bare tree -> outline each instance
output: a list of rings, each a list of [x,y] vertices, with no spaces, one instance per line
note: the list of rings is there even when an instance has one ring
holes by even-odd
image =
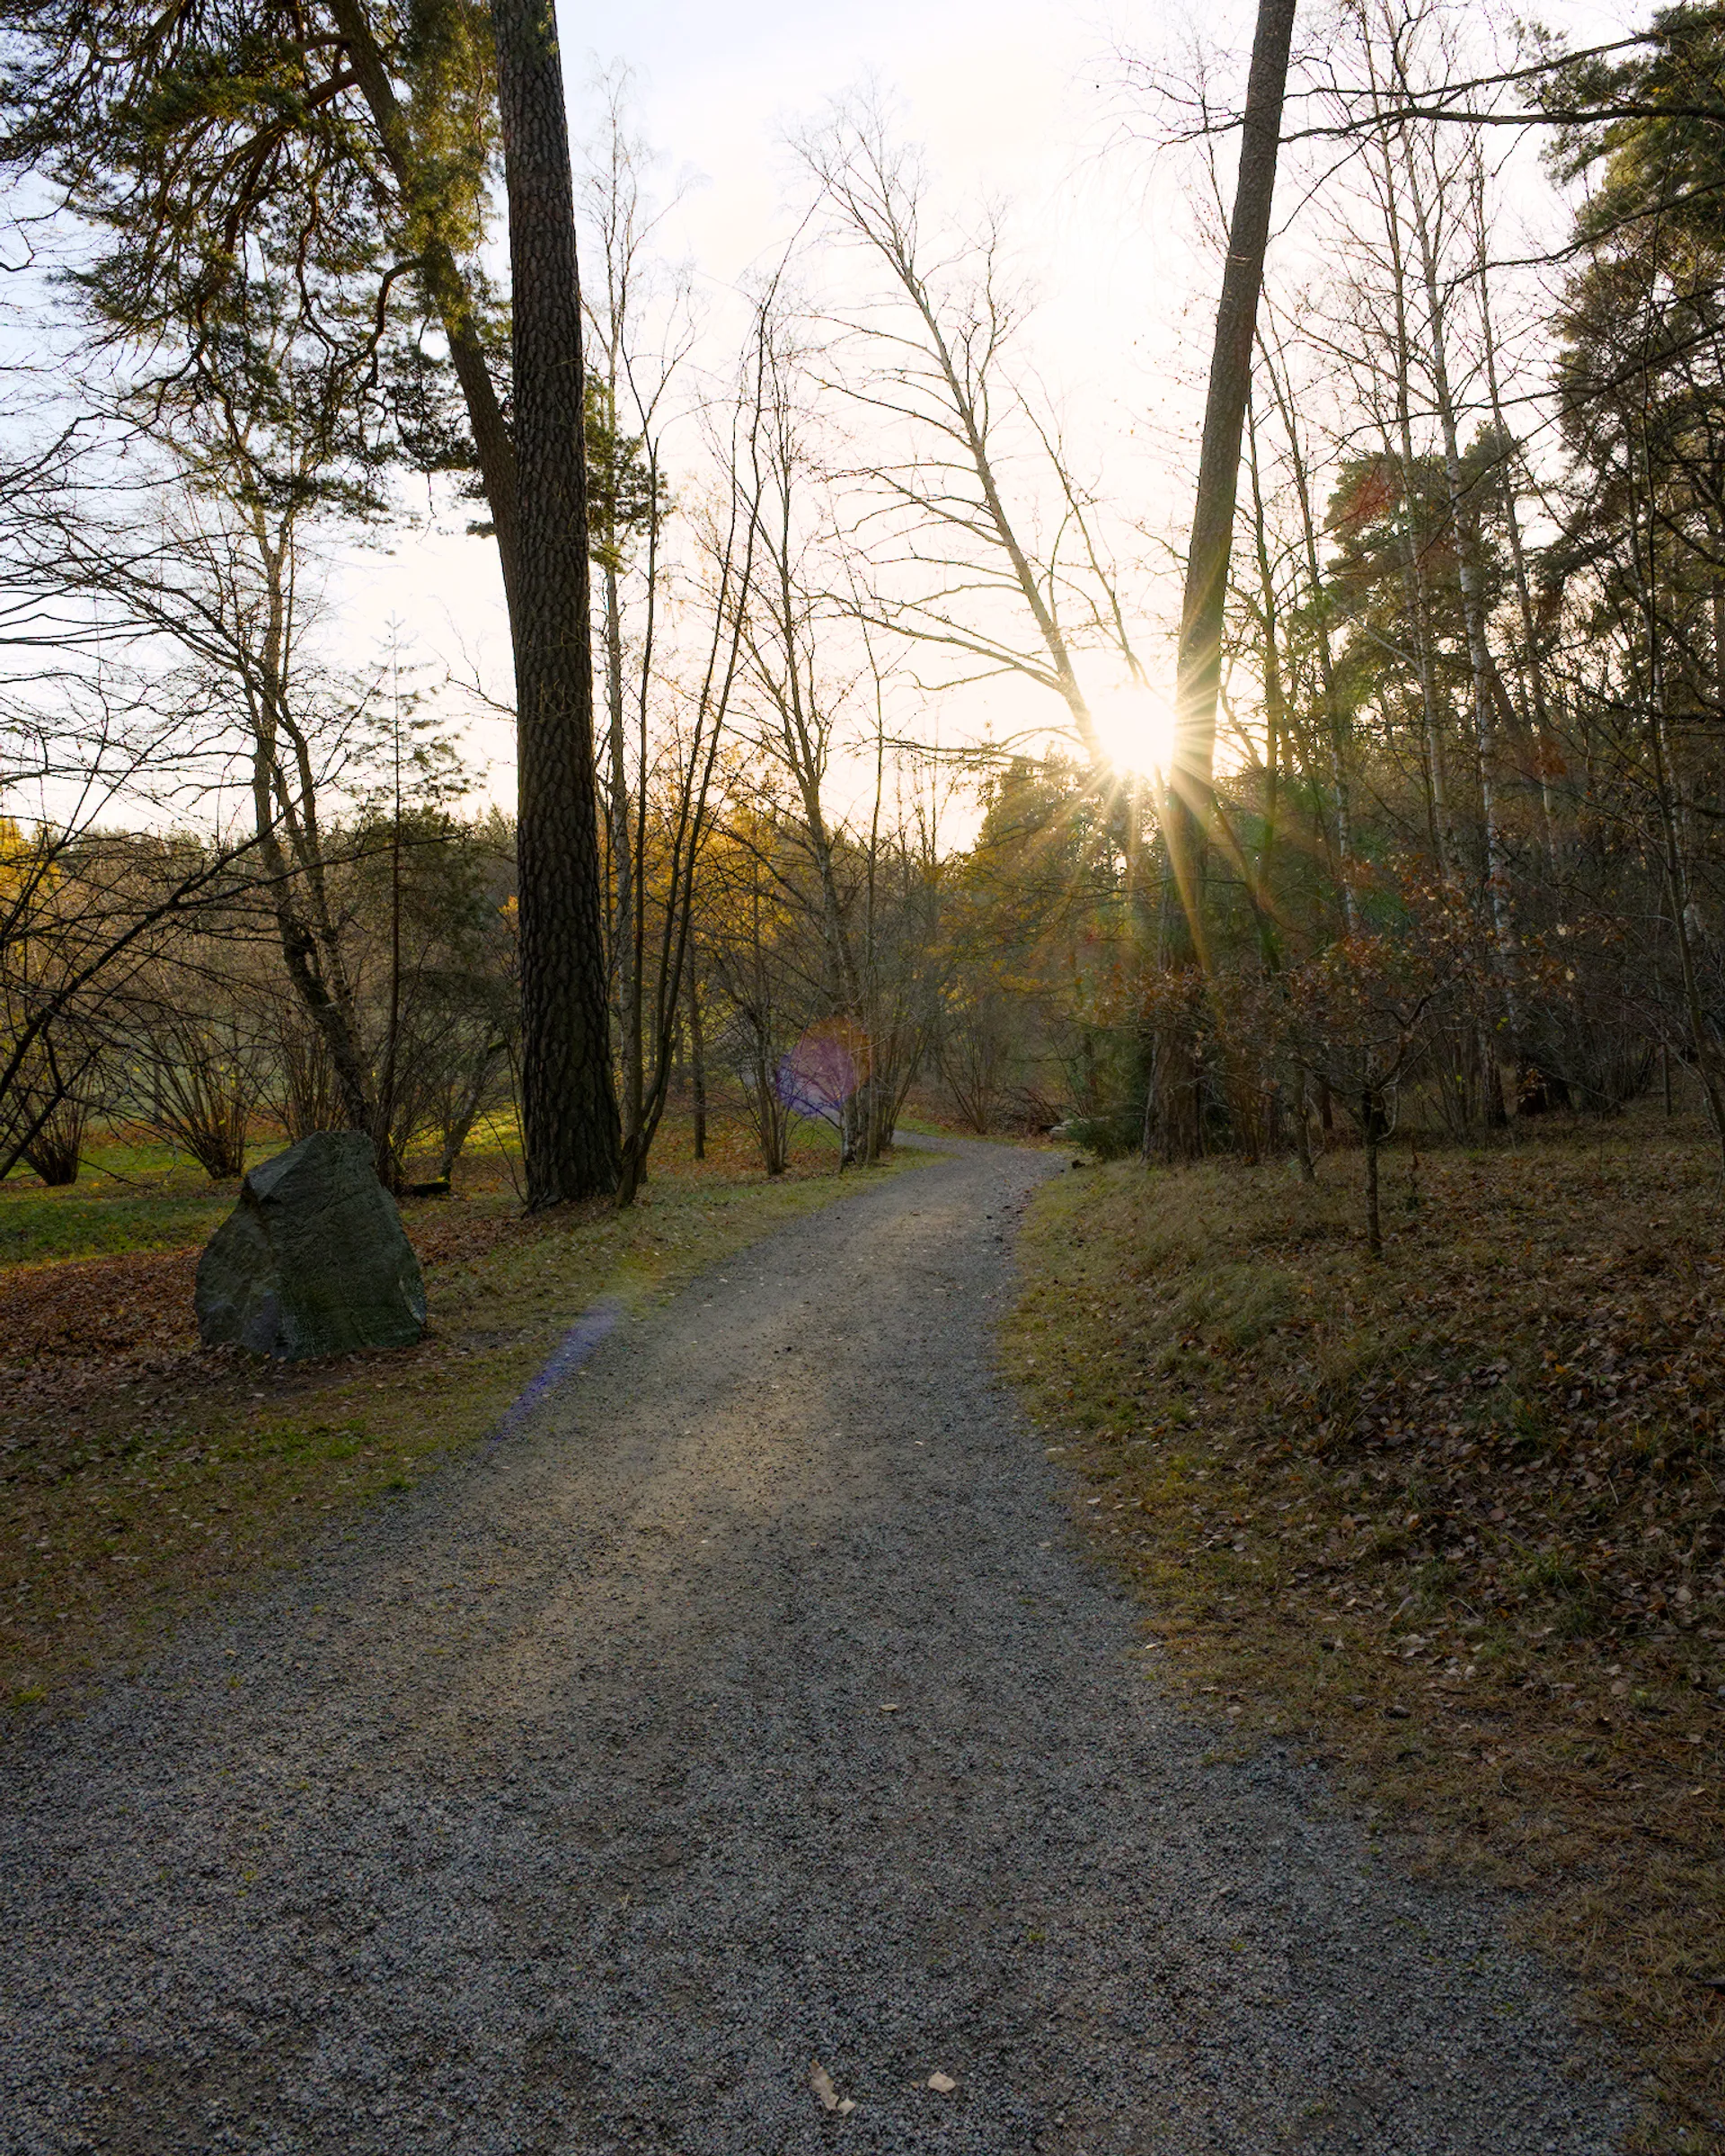
[[[1077,477],[1056,419],[1012,357],[1024,307],[1004,272],[1004,235],[996,212],[972,235],[935,229],[925,174],[915,152],[897,143],[877,97],[854,98],[795,146],[829,214],[834,233],[881,276],[873,302],[828,309],[836,335],[824,383],[844,394],[872,432],[869,462],[852,474],[871,502],[858,517],[873,561],[867,610],[873,623],[948,660],[943,684],[1013,675],[1056,694],[1065,706],[1065,729],[1094,767],[1106,764],[1081,674],[1085,653],[1101,653],[1134,679],[1142,678],[1099,499]]]
[[[666,1105],[676,1062],[686,977],[692,1012],[695,1006],[690,961],[697,907],[697,888],[713,826],[715,774],[742,676],[759,548],[758,498],[752,486],[765,408],[765,340],[757,316],[756,334],[724,414],[725,433],[714,460],[723,474],[721,493],[700,522],[701,568],[694,586],[705,636],[683,682],[655,680],[643,652],[636,707],[633,816],[625,835],[634,891],[631,942],[620,959],[628,979],[625,1133],[618,1203],[633,1202]],[[653,722],[653,689],[659,690],[657,728]]]

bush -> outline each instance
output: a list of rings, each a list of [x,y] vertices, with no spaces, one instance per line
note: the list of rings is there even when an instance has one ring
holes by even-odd
[[[50,1187],[66,1187],[75,1183],[79,1171],[87,1111],[80,1101],[65,1100],[52,1112],[23,1154],[26,1161],[43,1183]]]
[[[1142,1141],[1142,1118],[1138,1110],[1124,1109],[1086,1116],[1074,1116],[1057,1127],[1054,1135],[1107,1160],[1121,1158],[1137,1152]]]

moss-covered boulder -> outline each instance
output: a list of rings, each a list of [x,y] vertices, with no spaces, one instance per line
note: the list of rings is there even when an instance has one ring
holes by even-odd
[[[197,1271],[195,1304],[200,1339],[206,1345],[237,1344],[259,1354],[292,1361],[353,1350],[410,1346],[424,1330],[426,1306],[422,1276],[394,1202],[376,1175],[371,1140],[360,1132],[314,1133],[246,1174],[236,1209],[209,1240]]]

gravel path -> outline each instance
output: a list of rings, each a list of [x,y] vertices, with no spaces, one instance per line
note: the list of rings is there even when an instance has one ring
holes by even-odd
[[[1258,2156],[1283,2149],[1393,2156],[1604,2156],[1627,2117],[1622,2099],[1582,2065],[1561,1995],[1504,1941],[1489,1902],[1411,1883],[1304,1771],[1271,1751],[1246,1764],[1210,1763],[1213,1739],[1145,1682],[1136,1616],[1072,1542],[1050,1465],[990,1374],[989,1324],[1009,1290],[1011,1224],[1048,1161],[977,1145],[809,1218],[732,1260],[651,1318],[622,1323],[486,1457],[446,1473],[66,1726],[17,1740],[0,1763],[0,2149],[565,2156],[755,2156],[837,2147],[974,2156]],[[809,2083],[816,2060],[849,2109],[827,2111]]]

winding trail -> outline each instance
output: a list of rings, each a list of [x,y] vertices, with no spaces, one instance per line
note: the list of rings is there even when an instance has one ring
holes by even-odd
[[[488,1454],[448,1471],[66,1725],[15,1739],[0,1763],[0,2151],[456,2156],[756,2156],[831,2148],[993,2156],[1265,2156],[1283,2149],[1393,2156],[1605,2156],[1629,2114],[1578,2046],[1562,1994],[1505,1940],[1489,1900],[1411,1882],[1305,1771],[1273,1751],[1232,1764],[1145,1679],[1137,1616],[1075,1545],[1043,1451],[991,1374],[990,1326],[1011,1287],[1011,1227],[1048,1161],[980,1144],[853,1197],[738,1256],[650,1318],[621,1323]],[[853,2109],[824,2110],[809,2084],[815,2059]]]

